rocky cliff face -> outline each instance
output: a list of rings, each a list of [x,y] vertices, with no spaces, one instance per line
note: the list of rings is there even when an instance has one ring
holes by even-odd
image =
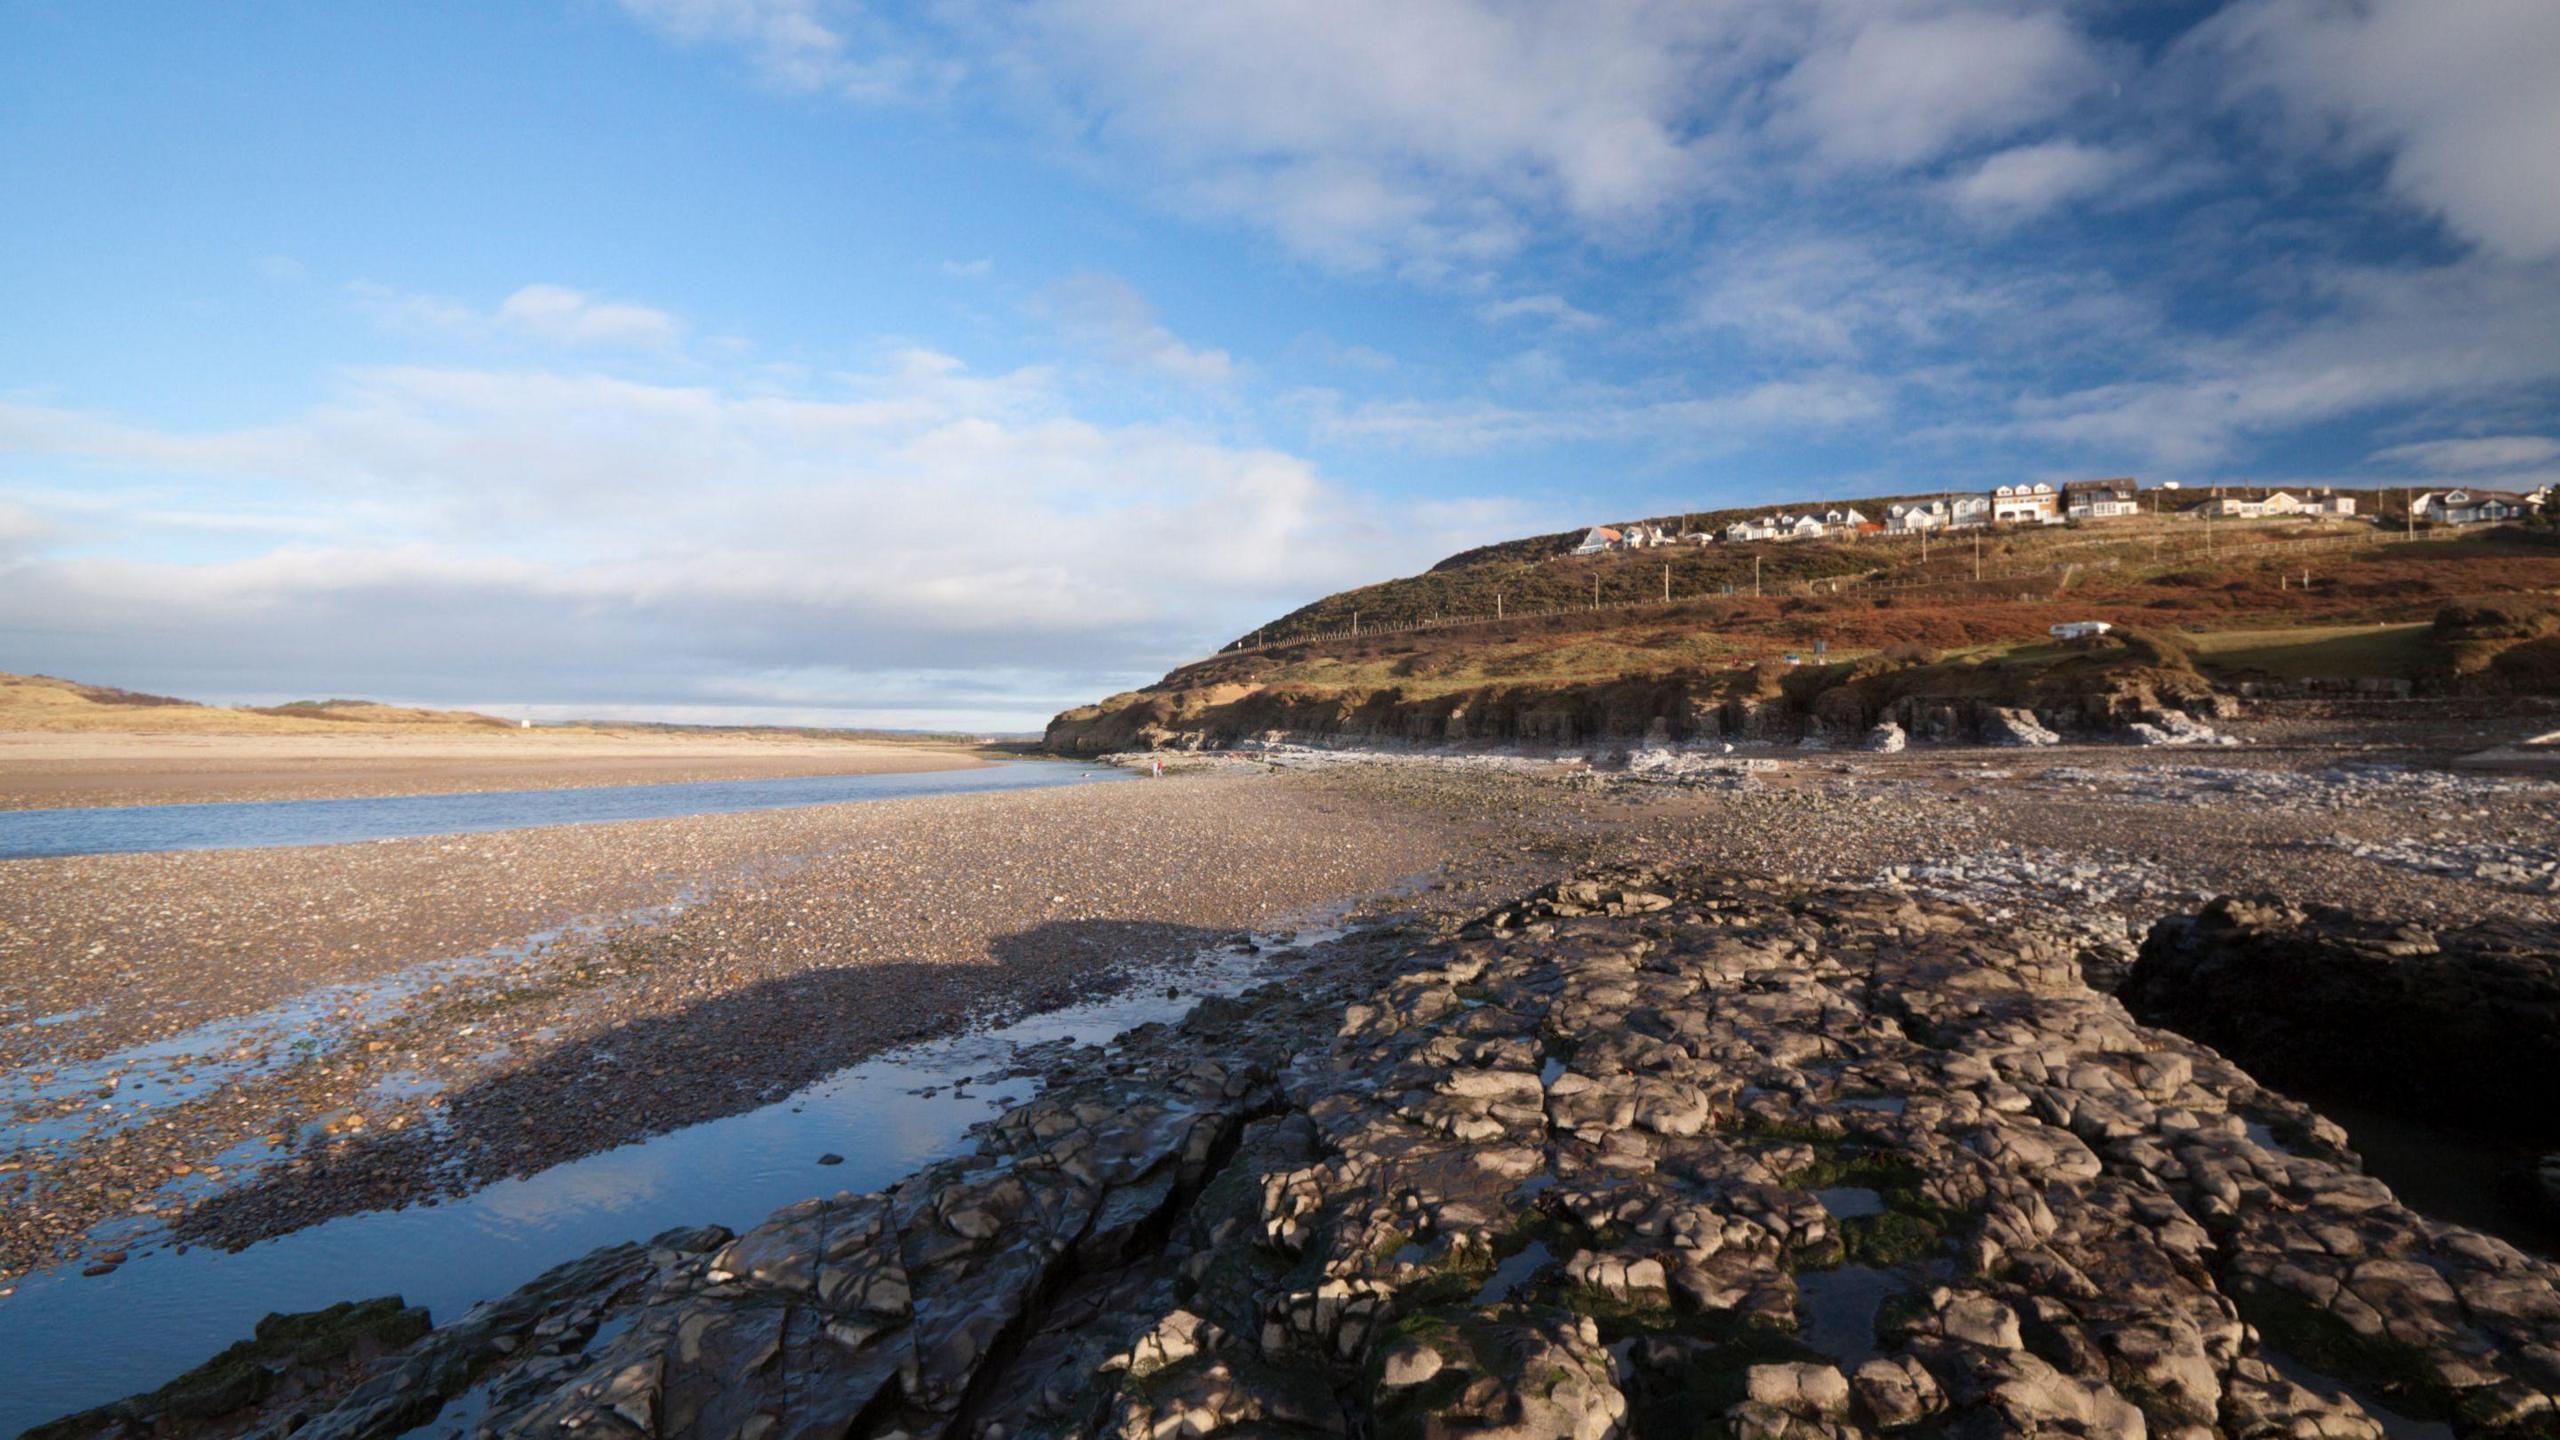
[[[2233,714],[2233,702],[2175,654],[2140,636],[2129,642],[2104,642],[2053,666],[2007,671],[1988,666],[1949,673],[1930,665],[1791,668],[1769,663],[1750,673],[1638,677],[1588,684],[1499,684],[1422,696],[1395,689],[1333,689],[1291,684],[1168,686],[1123,695],[1054,717],[1045,735],[1046,749],[1069,756],[1174,748],[1220,748],[1248,742],[1456,745],[1483,743],[1571,746],[1657,742],[1746,741],[1852,743],[1886,722],[1922,739],[2001,741],[2017,713],[2058,731],[2124,734],[2143,724],[2173,728],[2192,715]]]
[[[2552,1434],[2560,1369],[2560,1270],[2486,1237],[2424,1220],[2359,1171],[2341,1132],[2197,1043],[2140,1025],[2076,973],[2072,940],[1884,890],[1770,891],[1745,883],[1620,872],[1568,882],[1441,939],[1374,933],[1313,970],[1082,1064],[988,1129],[978,1150],[884,1193],[809,1201],[740,1236],[685,1234],[585,1261],[394,1354],[333,1407],[264,1418],[311,1440],[387,1440],[455,1401],[469,1433],[584,1437],[1409,1435],[1501,1437],[1974,1435],[2379,1440],[2386,1411],[2450,1416],[2461,1434]],[[128,1412],[61,1430],[139,1434],[154,1422]]]

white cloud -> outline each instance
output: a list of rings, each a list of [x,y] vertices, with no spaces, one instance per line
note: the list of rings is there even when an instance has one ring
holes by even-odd
[[[2011,13],[1988,8],[1958,9],[1936,14],[1896,15],[1891,6],[1844,7],[1845,13],[1869,16],[1842,39],[1815,46],[1779,85],[1779,131],[1799,137],[1823,158],[1842,165],[1898,167],[1924,163],[1960,146],[2002,138],[2062,112],[2101,80],[2103,68],[2095,52],[2064,15],[2054,11]]]
[[[1888,412],[1891,388],[1875,378],[1848,372],[1817,372],[1701,396],[1651,397],[1598,387],[1582,387],[1545,406],[1505,405],[1480,400],[1349,402],[1333,392],[1308,392],[1297,399],[1315,436],[1328,443],[1384,446],[1434,454],[1463,454],[1584,442],[1640,442],[1676,451],[1725,451],[1775,432],[1801,432],[1870,423]]]
[[[994,261],[989,256],[966,261],[946,260],[941,263],[939,268],[946,277],[957,279],[982,279],[993,273]]]
[[[1523,318],[1541,320],[1561,330],[1586,330],[1601,328],[1605,323],[1601,318],[1575,306],[1560,296],[1552,294],[1535,294],[1493,302],[1482,307],[1479,312],[1482,318],[1496,324]]]
[[[744,379],[674,387],[585,372],[404,368],[355,372],[331,402],[266,427],[197,433],[34,405],[0,405],[0,474],[85,466],[79,529],[95,543],[55,544],[44,494],[22,493],[1,513],[22,554],[0,576],[1,644],[30,664],[218,691],[258,684],[427,696],[733,703],[777,672],[833,667],[843,704],[862,706],[916,673],[1019,672],[1038,677],[1007,722],[1022,724],[1189,656],[1294,603],[1508,533],[1500,507],[1390,512],[1289,454],[1161,425],[1104,425],[1076,416],[1040,371],[977,375],[945,355],[910,350],[870,368],[787,390]],[[150,514],[239,521],[216,560],[170,558],[137,538]],[[329,535],[276,543],[253,519],[308,500],[338,523]]]
[[[2328,0],[2240,0],[2199,32],[2197,47],[2226,61],[2232,94],[2272,101],[2297,144],[2348,159],[2385,156],[2392,189],[2442,218],[2453,231],[2511,258],[2560,256],[2560,65],[2560,7],[2547,0],[2372,0],[2350,5]]]
[[[959,66],[924,52],[913,35],[897,32],[851,0],[618,0],[622,8],[645,26],[683,45],[718,44],[741,50],[763,82],[793,93],[830,92],[858,101],[877,102],[923,97],[946,90],[959,79]]]
[[[2399,445],[2377,451],[2369,457],[2374,463],[2389,467],[2438,474],[2460,474],[2520,470],[2560,459],[2560,438],[2535,435],[2506,435],[2438,440]]]
[[[1050,287],[1040,305],[1067,339],[1125,365],[1150,370],[1191,384],[1220,384],[1233,379],[1239,367],[1225,350],[1196,348],[1186,343],[1160,322],[1152,305],[1130,284],[1117,276],[1087,272]]]
[[[550,343],[575,346],[622,346],[640,348],[665,348],[681,338],[682,324],[665,311],[625,302],[602,301],[581,292],[554,285],[536,284],[520,288],[499,304],[494,319],[501,328]]]
[[[2533,396],[2560,380],[2560,292],[2544,268],[2473,259],[2434,267],[2324,267],[2304,275],[2320,302],[2225,338],[2182,336],[2147,358],[2152,373],[2020,400],[2012,433],[2125,464],[2144,460],[2188,467],[2222,460],[2250,440],[2402,406],[2466,417],[2533,405]]]
[[[480,339],[511,337],[555,346],[665,350],[677,347],[686,331],[682,321],[668,311],[628,302],[604,300],[568,287],[540,283],[523,286],[486,311],[445,297],[401,291],[360,280],[347,288],[359,306],[387,328],[408,333],[429,333]]]
[[[1948,193],[1958,208],[1975,217],[1996,222],[2032,218],[2065,203],[2105,189],[2123,177],[2135,161],[2128,152],[2062,140],[2015,147],[1994,154],[1948,185]]]

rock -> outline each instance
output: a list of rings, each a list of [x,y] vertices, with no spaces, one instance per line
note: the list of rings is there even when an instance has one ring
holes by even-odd
[[[1427,1346],[1412,1342],[1404,1342],[1388,1352],[1384,1360],[1381,1373],[1381,1384],[1389,1389],[1408,1389],[1428,1382],[1440,1373],[1445,1363],[1437,1352]]]
[[[840,1155],[832,1152],[822,1154],[815,1162],[822,1166],[833,1166],[842,1164],[845,1158]]]
[[[1906,733],[1901,726],[1890,721],[1878,723],[1867,734],[1861,747],[1870,752],[1884,754],[1899,754],[1905,750],[1907,743]]]
[[[1991,707],[1983,721],[1986,740],[1993,744],[2017,746],[2040,747],[2056,745],[2060,742],[2060,735],[2040,723],[2033,711],[2021,708]]]
[[[802,1201],[743,1234],[677,1232],[591,1255],[324,1383],[269,1427],[302,1440],[394,1440],[472,1390],[474,1432],[507,1437],[923,1436],[1497,1434],[1527,1440],[1628,1440],[1724,1425],[1740,1440],[1850,1440],[1872,1428],[2116,1440],[2376,1440],[2371,1416],[2286,1380],[2257,1353],[2260,1333],[2320,1336],[2346,1382],[2422,1391],[2478,1434],[2540,1427],[2560,1365],[2560,1270],[2491,1238],[2420,1217],[2354,1166],[2339,1131],[2193,1038],[2144,1027],[2081,974],[2092,932],[2064,916],[1985,914],[1928,893],[1922,864],[1896,889],[1624,870],[1575,875],[1443,938],[1385,931],[1332,948],[1292,979],[1061,1066],[1048,1090],[981,1127],[975,1148],[878,1193]],[[2153,933],[2146,986],[2294,1007],[2365,1065],[2386,1047],[2356,1027],[2369,999],[2397,993],[2422,1033],[2490,996],[2530,1016],[2539,964],[2520,931],[2420,933],[2279,903],[2232,901]],[[38,1440],[166,1434],[166,1403],[143,1397],[40,1433]],[[2090,879],[2031,855],[1998,862],[2020,887],[2063,892]],[[2262,995],[2258,969],[2295,978]]]

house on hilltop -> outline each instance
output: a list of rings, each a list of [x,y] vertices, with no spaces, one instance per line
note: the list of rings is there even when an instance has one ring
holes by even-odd
[[[2130,477],[2066,483],[2063,489],[2066,518],[2075,521],[2093,521],[2133,517],[2140,513],[2138,482]]]
[[[1624,540],[1622,532],[1616,528],[1605,526],[1594,526],[1589,529],[1583,539],[1570,553],[1577,556],[1596,554],[1621,547]]]
[[[1747,518],[1730,523],[1723,532],[1723,538],[1730,543],[1773,540],[1780,537],[1779,520],[1784,517],[1764,517]]]
[[[2529,513],[2533,503],[2525,496],[2517,493],[2477,489],[2457,489],[2444,492],[2429,492],[2420,496],[2413,505],[2417,518],[2432,523],[2456,525],[2502,521],[2520,518]]]
[[[2059,495],[2051,484],[2039,482],[2030,485],[2006,485],[1996,488],[1991,494],[1991,519],[1997,524],[2059,524],[2064,520]]]

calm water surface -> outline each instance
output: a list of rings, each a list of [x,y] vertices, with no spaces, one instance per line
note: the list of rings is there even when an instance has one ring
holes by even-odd
[[[801,776],[730,781],[288,801],[49,809],[0,812],[0,858],[332,844],[597,822],[654,819],[847,802],[1036,788],[1133,778],[1118,769],[1060,762],[1004,762],[976,768],[904,774]]]

